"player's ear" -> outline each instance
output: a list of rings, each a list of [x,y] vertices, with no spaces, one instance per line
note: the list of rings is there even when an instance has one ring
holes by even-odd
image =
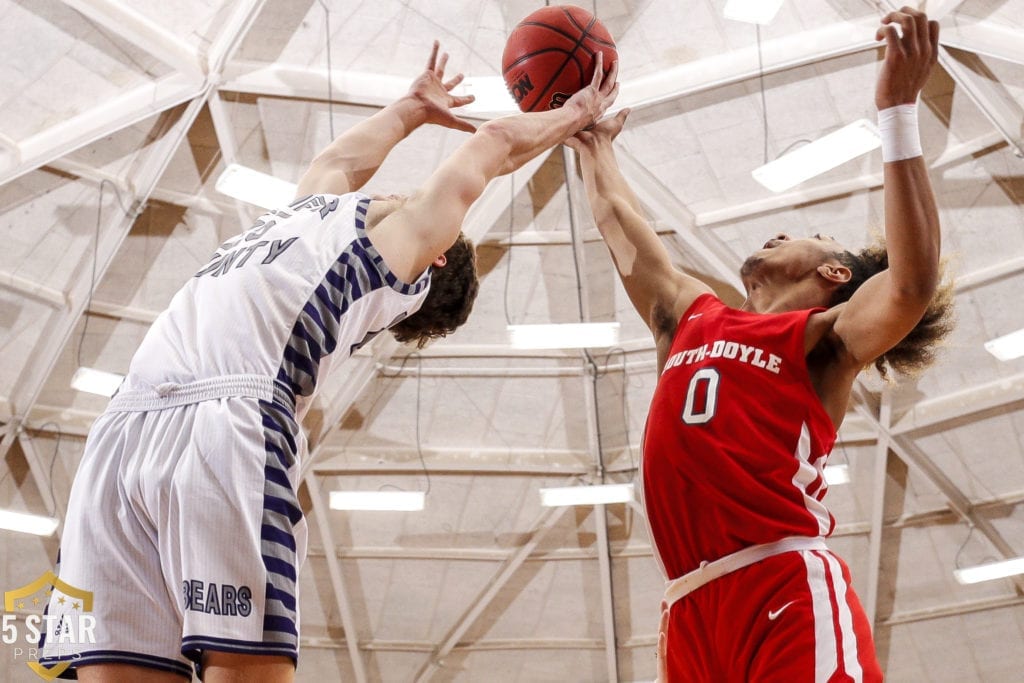
[[[440,268],[445,266],[447,262],[447,257],[443,253],[433,260],[433,265]]]
[[[832,262],[819,265],[816,271],[825,279],[836,286],[844,284],[850,280],[852,276],[852,272],[848,267],[836,262]]]

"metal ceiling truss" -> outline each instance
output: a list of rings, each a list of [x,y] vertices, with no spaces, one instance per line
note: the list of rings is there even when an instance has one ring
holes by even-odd
[[[234,138],[217,90],[321,100],[327,91],[327,71],[233,61],[231,57],[265,0],[239,0],[207,53],[201,52],[122,2],[114,0],[63,0],[70,7],[178,71],[145,84],[19,142],[0,137],[6,168],[0,169],[0,185],[45,164],[94,182],[110,179],[137,209],[151,198],[211,211],[222,211],[227,204],[153,189],[202,107],[208,105],[225,161],[235,158]],[[529,561],[539,542],[562,518],[565,509],[544,509],[532,527],[529,540],[505,558],[484,591],[453,624],[439,644],[419,644],[411,651],[397,641],[369,641],[359,644],[327,510],[316,475],[375,470],[335,459],[307,470],[329,453],[327,438],[398,347],[386,334],[350,361],[318,402],[323,417],[310,438],[312,448],[305,475],[330,574],[357,682],[367,680],[360,650],[430,652],[416,679],[427,679],[453,651],[543,647],[537,640],[459,642],[524,561]],[[951,508],[975,525],[1004,556],[1013,551],[972,503],[904,434],[963,417],[965,404],[995,407],[1024,398],[1024,374],[924,402],[894,422],[885,397],[879,414],[862,386],[857,389],[857,411],[877,429],[879,455],[890,451],[920,470],[949,499]],[[881,180],[873,176],[748,204],[694,217],[640,162],[619,147],[623,168],[643,201],[664,224],[672,225],[689,251],[740,292],[734,256],[710,234],[696,227],[786,208],[799,201],[811,201],[879,186]],[[52,331],[31,354],[44,362],[26,368],[6,406],[15,414],[0,441],[0,458],[11,447],[23,414],[34,420],[53,415],[35,402],[85,308],[89,283],[81,278],[65,293],[8,273],[0,273],[0,284],[40,300],[55,308]],[[751,47],[660,72],[623,85],[619,106],[646,107],[758,76],[757,52]],[[877,48],[875,41],[850,36],[873,36],[876,18],[842,22],[763,44],[764,74]],[[130,174],[131,181],[63,158],[70,152],[185,102],[190,104]],[[1003,88],[977,76],[977,58],[943,51],[942,64],[1016,151],[1022,154],[1021,109]],[[597,506],[598,547],[605,628],[605,639],[573,639],[552,646],[605,649],[610,680],[617,677],[616,647],[651,646],[649,637],[616,644],[610,558],[622,554],[609,544],[604,506]],[[1016,35],[988,21],[944,31],[944,45],[1024,65],[1024,52]],[[404,93],[410,79],[336,71],[330,74],[336,102],[380,107]],[[467,234],[478,242],[508,207],[510,194],[501,180],[493,182],[467,218]],[[883,510],[885,455],[876,461],[870,537],[872,564],[869,604],[874,618]],[[97,259],[97,282],[101,280],[133,223],[133,216],[113,213],[103,226]],[[49,493],[50,481],[31,442],[20,438],[20,446],[48,511],[61,512]],[[955,163],[999,142],[991,135],[967,143],[942,162]],[[593,384],[584,376],[584,392],[589,398],[588,435],[592,452],[596,452],[597,417]],[[946,614],[1020,603],[1016,598],[932,609],[930,614]],[[545,161],[547,153],[517,173],[512,183],[521,188]],[[1024,262],[996,268],[995,278],[1021,271]],[[914,620],[913,615],[890,615],[880,626]],[[153,312],[127,312],[128,318],[147,322]],[[82,412],[82,421],[93,418],[84,411],[61,410],[60,419]],[[104,315],[117,314],[95,301],[91,310]],[[552,473],[525,467],[516,474]],[[960,279],[962,289],[976,284],[969,277]]]

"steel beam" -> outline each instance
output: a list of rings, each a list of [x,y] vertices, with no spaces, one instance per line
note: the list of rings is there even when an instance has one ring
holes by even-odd
[[[569,508],[565,507],[544,508],[531,526],[528,539],[511,555],[502,563],[480,595],[472,602],[467,610],[459,617],[414,676],[416,682],[429,680],[433,673],[443,667],[443,659],[455,648],[466,631],[471,627],[522,565],[544,537],[562,518]]]
[[[1024,65],[1024,42],[1022,42],[1020,30],[985,20],[976,22],[960,22],[942,28],[941,42],[944,46],[974,53],[981,56],[991,57],[1019,65]]]
[[[335,550],[336,546],[331,528],[328,508],[324,501],[324,497],[315,473],[304,477],[313,505],[313,513],[323,546],[332,551],[325,553],[330,581],[345,633],[345,641],[357,683],[365,683],[367,679],[365,665],[359,650],[357,629],[340,564]]]
[[[68,303],[67,297],[64,292],[8,271],[0,271],[0,287],[22,294],[57,309],[64,308]]]
[[[1024,110],[1003,86],[978,74],[988,72],[978,55],[968,52],[955,53],[945,48],[939,47],[939,63],[967,96],[972,100],[981,112],[1004,138],[1019,158],[1024,158],[1024,137],[1022,137],[1022,124],[1024,124]]]
[[[883,434],[879,438],[876,445],[873,478],[868,560],[868,590],[864,606],[869,624],[874,627],[877,609],[881,568],[881,558],[882,536],[884,529],[884,518],[887,478],[887,467],[889,448],[889,438]],[[878,421],[887,429],[891,426],[892,408],[891,390],[886,386],[882,392]]]
[[[180,74],[173,74],[128,90],[102,102],[86,111],[65,120],[29,137],[20,143],[21,155],[17,162],[0,171],[0,185],[93,142],[185,102],[201,96],[205,86]]]
[[[756,45],[701,59],[623,83],[616,107],[642,108],[756,77],[761,72]],[[851,21],[843,21],[763,43],[762,48],[763,73],[768,74],[876,48],[874,37],[878,19],[869,17]],[[261,95],[295,97],[321,102],[328,91],[326,69],[314,69],[242,60],[236,60],[227,64],[222,90]],[[411,79],[384,74],[335,70],[329,75],[336,102],[377,107],[384,106],[406,92]],[[467,108],[471,117],[488,118],[514,112],[512,108],[501,110],[492,105],[475,108],[471,105]],[[479,80],[484,87],[486,77],[468,77],[467,81]]]
[[[49,334],[42,338],[32,353],[40,362],[26,366],[15,383],[16,389],[10,398],[16,412],[26,415],[34,405],[47,379],[50,375],[86,306],[91,283],[88,278],[78,278],[72,286],[69,295],[70,304],[56,320]],[[151,151],[134,171],[140,194],[130,198],[129,203],[135,211],[142,206],[169,162],[173,153],[181,143],[202,106],[204,97],[192,101],[181,116],[167,128],[151,147]],[[101,232],[96,257],[96,279],[97,285],[112,262],[120,246],[133,225],[136,215],[126,215],[118,211],[110,211]],[[87,255],[81,263],[85,264],[89,260]]]
[[[702,227],[734,222],[768,213],[790,209],[797,205],[824,201],[864,191],[879,189],[883,186],[883,172],[878,172],[819,185],[815,185],[718,209],[706,211],[696,215],[695,226]],[[968,160],[985,150],[1005,144],[1004,137],[995,131],[965,142],[949,146],[929,164],[929,169],[936,170]]]
[[[198,51],[177,35],[119,0],[61,0],[67,5],[122,40],[137,47],[194,80],[201,80],[203,76]]]
[[[1020,554],[1013,549],[989,520],[979,515],[969,499],[941,469],[915,444],[904,436],[896,436],[876,418],[872,409],[873,403],[860,379],[854,387],[853,401],[857,411],[872,423],[881,435],[889,440],[891,450],[909,465],[915,468],[945,496],[953,510],[985,536],[1002,557],[1007,559],[1016,557]],[[1024,577],[1018,576],[1012,579],[1019,593],[1024,594]]]
[[[847,55],[877,49],[878,43],[873,39],[879,22],[874,16],[848,21],[844,21],[806,30],[762,43],[760,60],[756,45],[696,60],[620,84],[620,95],[615,104],[617,109],[628,107],[638,109],[755,78],[761,73],[770,74]]]
[[[197,85],[178,75],[151,84],[114,99],[97,109],[58,124],[22,145],[22,151],[31,162],[23,161],[21,166],[0,173],[0,184],[30,169],[44,164],[100,137],[125,127],[177,104],[191,99],[181,115],[167,126],[132,173],[138,192],[130,199],[135,210],[144,204],[211,93],[212,85],[208,82]],[[34,356],[42,361],[26,368],[16,383],[17,388],[10,399],[14,411],[25,415],[32,409],[85,307],[92,283],[81,277],[71,288],[69,310],[54,323],[55,329],[36,346]],[[207,54],[208,64],[221,66],[237,46],[245,27],[251,23],[264,0],[239,0]],[[115,213],[101,233],[96,255],[96,283],[100,282],[133,224],[135,216]]]

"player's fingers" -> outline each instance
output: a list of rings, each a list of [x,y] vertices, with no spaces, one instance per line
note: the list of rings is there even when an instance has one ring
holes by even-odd
[[[933,64],[937,61],[939,52],[939,37],[940,29],[939,22],[933,20],[928,22],[928,32],[931,49],[931,63]]]
[[[900,26],[902,33],[899,43],[901,51],[905,56],[917,47],[917,26],[913,17],[905,12],[897,12],[895,17],[896,23]]]
[[[476,127],[471,123],[460,118],[453,116],[450,121],[450,125],[449,127],[471,133],[476,132]]]
[[[443,84],[445,89],[449,91],[451,90],[464,80],[464,76],[462,73],[459,73],[447,81]]]
[[[615,117],[618,123],[620,128],[623,126],[626,120],[631,112],[631,108],[626,108],[617,113]]]
[[[435,39],[427,64],[427,70],[432,71],[434,70],[439,49],[439,41]]]
[[[448,60],[449,54],[446,52],[441,55],[440,60],[435,71],[436,75],[443,80],[445,68]]]
[[[599,91],[603,81],[603,53],[599,50],[596,56],[595,67],[591,85]]]
[[[475,95],[463,95],[461,96],[451,96],[450,103],[450,108],[455,108],[467,105],[475,101]]]
[[[611,91],[606,97],[604,107],[605,111],[614,102],[617,97],[619,90],[619,83],[615,82],[614,86]]]
[[[876,34],[876,40],[886,40],[887,46],[886,55],[889,56],[898,54],[902,52],[899,42],[897,29],[891,25],[880,27]]]
[[[614,60],[612,64],[608,74],[602,86],[603,87],[609,87],[609,84],[617,84],[618,64],[619,64],[618,60]]]

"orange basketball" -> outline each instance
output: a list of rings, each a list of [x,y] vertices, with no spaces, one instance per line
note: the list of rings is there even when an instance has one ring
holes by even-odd
[[[597,52],[603,53],[603,67],[606,73],[617,58],[617,53],[613,38],[601,22],[586,10],[576,6],[562,5],[542,8],[530,14],[515,27],[508,38],[502,57],[502,72],[507,87],[522,111],[543,111],[561,107],[568,98],[588,85],[593,77]]]

